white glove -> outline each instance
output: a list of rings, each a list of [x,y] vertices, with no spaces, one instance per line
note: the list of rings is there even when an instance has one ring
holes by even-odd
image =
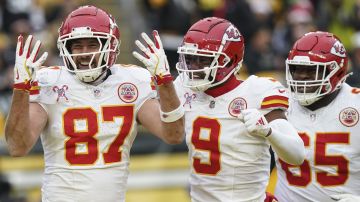
[[[331,195],[330,197],[334,200],[340,202],[360,202],[360,196],[358,196],[351,194],[338,194],[336,195]]]
[[[45,61],[47,57],[48,53],[46,51],[36,62],[35,60],[41,45],[41,41],[39,40],[36,42],[30,55],[30,49],[33,36],[29,35],[24,46],[23,43],[23,35],[19,35],[16,50],[16,57],[14,71],[14,89],[30,90],[31,86],[31,82],[35,77],[35,73],[41,66]]]
[[[136,40],[135,43],[142,52],[143,52],[144,56],[135,51],[133,52],[133,56],[143,63],[150,72],[153,77],[159,82],[157,82],[158,84],[165,81],[161,80],[166,77],[171,77],[171,81],[172,79],[171,75],[168,62],[167,57],[164,51],[163,46],[158,33],[155,29],[153,32],[154,42],[152,41],[146,33],[142,33],[141,35],[144,40],[146,43],[147,47],[142,44],[139,40]]]
[[[251,135],[256,135],[264,137],[266,137],[270,135],[272,131],[266,119],[262,113],[259,110],[255,109],[246,109],[241,111],[240,115],[237,117],[244,123],[247,130]]]

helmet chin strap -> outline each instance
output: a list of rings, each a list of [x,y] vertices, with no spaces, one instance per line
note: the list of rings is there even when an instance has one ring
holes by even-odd
[[[319,90],[320,92],[321,88],[320,86],[315,92],[311,93],[302,94],[298,95],[295,94],[295,98],[299,103],[300,105],[304,106],[308,106],[314,103],[319,100],[323,97],[323,95],[319,95]],[[317,95],[319,96],[316,96]]]
[[[216,83],[215,85],[211,83],[210,83],[207,85],[203,85],[195,87],[190,87],[191,90],[196,91],[205,91],[209,89],[210,88],[218,86],[223,83],[227,81],[232,75],[235,75],[235,77],[242,66],[242,61],[240,61],[234,69],[220,82]],[[216,76],[214,75],[213,75],[214,77]],[[216,75],[216,70],[215,73]]]
[[[205,91],[211,86],[207,85],[203,85],[203,86],[194,87],[190,87],[190,89],[194,91],[201,92]]]
[[[327,85],[325,89],[327,90],[326,93],[322,93],[321,95],[317,96],[313,96],[311,97],[311,95],[316,94],[320,94],[319,91],[321,91],[321,87],[318,89],[313,93],[305,94],[301,95],[297,95],[295,96],[300,105],[304,106],[308,106],[311,105],[317,101],[321,99],[326,95],[332,94],[332,93],[341,88],[341,85],[345,82],[346,78],[352,74],[352,73],[353,72],[349,73],[342,78],[332,90],[330,88],[332,87],[329,85]],[[307,98],[308,97],[309,97],[311,98]]]
[[[203,91],[207,90],[210,86],[211,85],[209,81],[207,80],[202,80],[198,81],[188,81],[189,86],[191,86],[190,89],[194,91]]]
[[[99,85],[101,83],[107,78],[108,74],[107,71],[108,73],[106,66],[105,68],[104,66],[105,70],[101,72],[97,78],[94,78],[88,81],[85,81],[84,76],[84,75],[79,72],[77,72],[75,73],[79,80],[85,83],[92,85]]]
[[[92,82],[91,82],[88,84],[94,85],[95,85],[95,86],[100,84],[101,83],[107,78],[108,74],[106,70],[99,76],[99,77]]]
[[[303,106],[308,106],[314,103],[322,98],[322,96],[318,97],[317,97],[310,99],[298,100],[299,104]]]

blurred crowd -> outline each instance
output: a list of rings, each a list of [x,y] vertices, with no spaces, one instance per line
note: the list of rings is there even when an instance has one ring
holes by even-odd
[[[235,24],[244,36],[246,46],[245,51],[244,66],[241,73],[245,75],[252,74],[263,76],[271,76],[284,82],[285,60],[293,42],[306,32],[317,30],[329,31],[334,33],[342,39],[351,59],[351,70],[354,74],[348,78],[347,82],[356,87],[360,87],[360,0],[244,0],[137,0],[133,1],[123,0],[86,1],[78,0],[0,0],[0,140],[3,129],[4,120],[9,109],[17,36],[21,34],[26,35],[30,33],[43,42],[42,51],[49,51],[49,56],[45,65],[61,65],[62,61],[59,56],[56,44],[58,28],[66,15],[77,6],[87,4],[93,4],[108,11],[114,15],[120,27],[122,44],[119,63],[131,63],[135,62],[130,54],[134,48],[133,43],[141,31],[149,32],[154,29],[159,30],[173,72],[176,76],[175,65],[178,59],[177,46],[181,43],[182,37],[191,24],[201,18],[215,16],[226,18]]]
[[[283,73],[285,69],[285,60],[290,49],[295,40],[307,32],[316,30],[329,31],[334,33],[341,38],[347,50],[350,54],[354,75],[349,78],[348,82],[355,86],[360,86],[360,55],[360,0],[354,0],[238,0],[142,0],[141,11],[146,19],[146,24],[151,29],[156,29],[160,30],[170,61],[172,68],[176,64],[177,58],[176,49],[189,26],[194,22],[203,17],[214,16],[226,18],[236,25],[244,36],[245,40],[245,51],[244,66],[243,70],[245,74],[272,75],[283,81]]]

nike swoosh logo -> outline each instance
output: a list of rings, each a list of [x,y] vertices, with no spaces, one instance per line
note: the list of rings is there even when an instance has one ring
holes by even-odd
[[[168,69],[166,61],[165,64],[165,69],[167,72]]]
[[[19,78],[19,73],[17,68],[16,73],[16,78],[14,79],[18,80]]]
[[[279,93],[283,93],[287,90],[282,90],[278,89]]]

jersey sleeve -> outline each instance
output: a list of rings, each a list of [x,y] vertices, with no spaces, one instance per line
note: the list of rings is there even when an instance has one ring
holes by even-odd
[[[151,79],[151,74],[146,69],[139,67],[134,67],[136,68],[132,69],[133,73],[133,75],[136,75],[137,85],[139,93],[139,105],[137,105],[136,110],[137,112],[141,107],[147,100],[156,98],[157,94],[156,88],[155,88],[154,84]]]
[[[289,103],[289,98],[287,89],[279,82],[274,80],[269,80],[268,83],[269,88],[268,89],[264,95],[260,105],[260,109],[269,112],[273,110],[278,109],[286,111],[288,109]]]
[[[53,94],[48,92],[48,91],[52,91],[53,86],[55,85],[59,78],[61,73],[61,68],[56,66],[52,67],[43,68],[36,72],[36,74],[35,83],[34,81],[30,90],[30,102],[35,102],[47,104],[54,104],[55,99],[56,100],[53,96]]]

